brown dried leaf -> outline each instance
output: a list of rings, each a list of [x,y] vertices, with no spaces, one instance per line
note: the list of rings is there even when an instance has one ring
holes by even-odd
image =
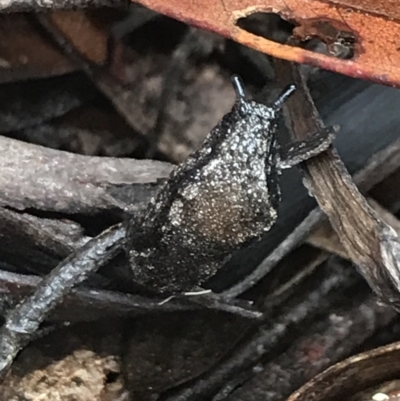
[[[100,9],[96,10],[74,11],[66,10],[53,12],[47,15],[49,19],[60,30],[68,41],[72,42],[78,51],[89,61],[100,66],[104,64],[107,60],[108,54],[108,40],[111,28],[115,22],[121,18],[121,14],[118,10],[108,9]]]
[[[0,18],[0,82],[12,81],[33,78],[46,77],[56,75],[61,75],[75,70],[74,63],[69,60],[47,41],[43,37],[40,33],[30,17],[25,14],[2,14]]]
[[[385,84],[400,86],[400,54],[398,50],[400,33],[398,1],[380,1],[368,0],[358,1],[352,0],[336,1],[312,0],[307,1],[291,0],[224,0],[218,1],[206,0],[194,2],[190,0],[169,1],[159,0],[135,0],[156,11],[201,28],[221,34],[238,42],[275,57],[301,63],[306,63],[354,77],[373,80]],[[245,31],[237,26],[237,20],[257,12],[270,12],[279,14],[282,18],[291,22],[296,26],[296,35],[305,38],[316,36],[333,48],[341,42],[350,38],[354,43],[354,55],[350,61],[296,47],[280,44]]]
[[[0,72],[1,70],[0,82],[4,82],[65,74],[80,68],[77,63],[64,55],[49,39],[40,29],[34,18],[28,14],[5,14],[0,16]],[[65,35],[67,39],[75,44],[88,61],[98,66],[102,66],[108,61],[109,51],[108,42],[112,26],[125,14],[117,10],[109,9],[99,9],[84,11],[55,11],[48,14],[49,18],[54,22]]]

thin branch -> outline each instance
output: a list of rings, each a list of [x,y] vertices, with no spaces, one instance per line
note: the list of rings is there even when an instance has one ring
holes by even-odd
[[[142,296],[122,293],[105,290],[80,287],[73,290],[65,296],[64,301],[53,310],[45,319],[55,322],[62,321],[76,322],[83,321],[91,321],[108,317],[130,317],[142,314],[165,312],[172,312],[199,309],[203,307],[188,302],[183,299],[174,299],[169,302],[164,303],[162,298],[150,298]],[[23,275],[0,270],[0,278],[1,306],[10,308],[14,307],[26,296],[34,291],[42,281],[40,277],[29,275]],[[1,310],[2,314],[7,311]]]
[[[72,287],[84,281],[88,276],[113,258],[120,250],[126,235],[126,231],[123,225],[116,225],[105,231],[97,237],[91,240],[76,252],[71,255],[57,266],[50,274],[41,281],[32,295],[28,297],[6,316],[6,320],[0,331],[0,377],[3,378],[19,351],[28,344],[39,327],[53,308],[71,291]]]

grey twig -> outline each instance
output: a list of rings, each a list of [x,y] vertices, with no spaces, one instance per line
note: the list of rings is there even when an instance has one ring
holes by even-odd
[[[159,179],[168,177],[173,166],[167,163],[148,160],[138,160],[102,157],[92,157],[74,154],[25,143],[0,136],[0,203],[18,210],[31,208],[40,210],[72,214],[79,213],[91,215],[100,211],[116,209],[124,209],[126,205],[118,201],[114,195],[118,188],[130,185],[133,189],[129,196],[132,203],[147,203],[153,194],[155,185]]]
[[[91,240],[76,252],[71,255],[57,266],[48,276],[41,281],[32,295],[28,297],[6,316],[6,320],[0,331],[0,378],[5,375],[19,351],[29,343],[35,333],[50,311],[71,291],[72,287],[84,281],[88,276],[114,257],[120,250],[126,235],[124,225],[116,225],[105,231],[95,238]]]
[[[117,316],[126,317],[136,316],[140,314],[181,311],[199,309],[203,306],[197,306],[184,299],[174,299],[169,302],[162,302],[164,299],[155,297],[150,298],[142,296],[106,290],[81,287],[73,289],[57,307],[45,318],[52,322],[68,321],[72,322],[87,321],[91,321],[107,317],[113,317]],[[26,295],[35,291],[42,280],[40,277],[31,275],[24,275],[0,270],[0,304],[2,308],[1,312],[5,312],[18,304]]]

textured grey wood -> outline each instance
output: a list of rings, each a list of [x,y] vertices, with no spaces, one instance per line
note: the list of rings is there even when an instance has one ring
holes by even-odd
[[[0,204],[21,210],[29,208],[44,211],[59,212],[71,214],[79,213],[88,215],[111,209],[123,209],[128,205],[118,198],[117,187],[135,186],[138,192],[147,188],[150,196],[153,192],[148,184],[156,184],[159,179],[167,177],[173,166],[167,163],[155,161],[83,156],[24,143],[16,140],[0,137]],[[143,192],[144,201],[149,199]],[[131,193],[133,200],[135,195]]]

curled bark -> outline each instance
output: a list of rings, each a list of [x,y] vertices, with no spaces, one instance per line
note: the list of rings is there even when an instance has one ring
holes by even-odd
[[[301,164],[304,175],[304,183],[316,200],[329,219],[349,257],[381,300],[392,305],[399,310],[400,306],[400,271],[398,263],[400,256],[400,243],[394,229],[380,219],[357,188],[335,149],[331,148],[324,153]],[[303,77],[296,66],[282,61],[276,61],[277,73],[281,83],[295,82],[298,87],[298,93],[287,104],[287,115],[293,137],[298,140],[302,140],[315,133],[325,130],[323,123],[318,114]]]

